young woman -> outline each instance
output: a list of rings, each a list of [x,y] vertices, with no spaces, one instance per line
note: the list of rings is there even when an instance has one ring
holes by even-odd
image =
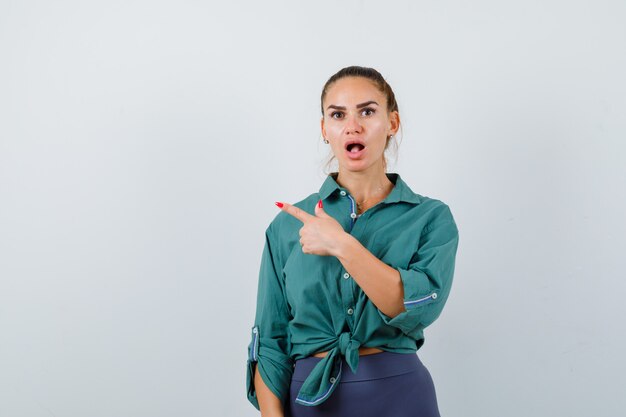
[[[266,241],[261,260],[255,321],[248,350],[247,397],[264,417],[291,416],[386,417],[439,416],[435,388],[429,372],[415,353],[424,343],[423,330],[439,317],[450,292],[458,243],[458,231],[449,207],[441,201],[414,193],[397,173],[387,173],[384,153],[400,125],[398,108],[393,91],[380,73],[371,68],[347,67],[332,76],[323,88],[321,129],[325,144],[329,145],[338,163],[338,172],[329,173],[318,192],[293,205],[277,202],[281,210],[266,230]]]

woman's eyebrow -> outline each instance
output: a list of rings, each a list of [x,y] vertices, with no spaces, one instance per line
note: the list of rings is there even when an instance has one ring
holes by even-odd
[[[371,104],[375,104],[377,105],[379,104],[375,101],[371,100],[360,104],[357,104],[356,107],[358,109],[366,106]],[[343,106],[332,105],[327,106],[327,110],[333,108],[331,109],[344,110],[347,108]]]

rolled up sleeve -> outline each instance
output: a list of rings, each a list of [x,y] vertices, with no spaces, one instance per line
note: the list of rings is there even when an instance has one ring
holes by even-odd
[[[248,348],[247,371],[247,399],[260,411],[254,383],[254,373],[256,368],[264,382],[273,393],[285,404],[288,395],[293,369],[293,362],[289,355],[290,350],[288,330],[287,326],[290,319],[290,315],[285,296],[283,276],[276,255],[273,251],[273,243],[271,230],[269,226],[265,233],[266,240],[262,256],[258,284],[256,313],[250,341]]]
[[[458,244],[458,229],[448,206],[444,205],[439,215],[426,226],[420,235],[419,244],[407,268],[396,267],[400,274],[404,292],[404,304],[405,310],[392,318],[377,310],[385,323],[400,329],[404,334],[415,339],[421,337],[423,329],[434,322],[440,315],[450,292],[454,274],[455,260]]]

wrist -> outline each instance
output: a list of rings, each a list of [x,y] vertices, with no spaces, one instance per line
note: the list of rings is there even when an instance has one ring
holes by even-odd
[[[348,233],[344,232],[336,241],[337,242],[335,251],[334,256],[340,260],[344,260],[348,255],[351,251],[351,249],[354,245],[359,243],[358,240]]]

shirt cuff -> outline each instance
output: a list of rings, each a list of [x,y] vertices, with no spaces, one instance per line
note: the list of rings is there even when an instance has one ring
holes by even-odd
[[[379,314],[385,323],[399,329],[407,335],[414,338],[421,337],[423,333],[421,331],[425,326],[420,325],[430,313],[437,314],[442,310],[436,307],[441,306],[443,301],[438,289],[434,286],[428,276],[423,272],[416,269],[407,269],[396,267],[399,272],[404,291],[404,299],[403,299],[405,310],[392,318],[388,316],[378,309]]]
[[[248,349],[247,372],[246,382],[247,390],[247,397],[251,404],[258,410],[260,410],[254,384],[254,374],[255,368],[260,374],[263,381],[272,392],[284,405],[287,399],[291,382],[291,378],[293,373],[293,362],[291,358],[279,349],[267,344],[261,343],[262,339],[257,325],[252,328],[252,337]]]

